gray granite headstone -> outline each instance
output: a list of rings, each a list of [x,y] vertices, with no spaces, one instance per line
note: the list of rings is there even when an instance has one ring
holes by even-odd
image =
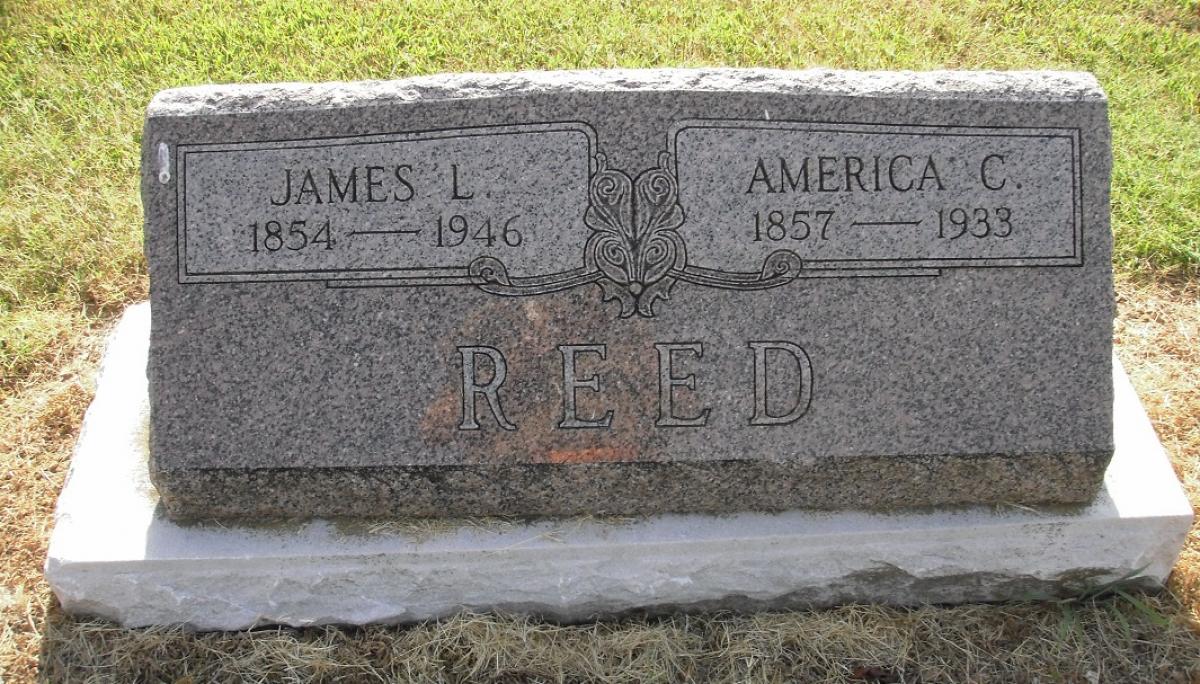
[[[665,70],[441,76],[390,82],[208,86],[164,91],[149,106],[143,142],[143,188],[153,316],[150,366],[152,475],[168,514],[178,518],[343,515],[610,514],[1086,501],[1095,493],[1112,450],[1110,145],[1105,96],[1091,75],[1071,73],[871,73],[745,70]]]

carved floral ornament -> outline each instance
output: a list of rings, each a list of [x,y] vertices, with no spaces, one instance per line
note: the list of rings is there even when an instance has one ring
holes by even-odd
[[[765,289],[789,283],[799,275],[801,259],[791,250],[778,250],[767,257],[760,273],[732,273],[688,266],[686,243],[677,230],[685,223],[686,215],[678,200],[678,183],[669,151],[659,152],[657,165],[638,174],[635,180],[622,170],[610,168],[604,153],[597,152],[592,160],[588,204],[583,220],[592,232],[584,248],[584,269],[547,277],[510,278],[502,262],[492,257],[481,257],[470,264],[470,276],[480,279],[479,288],[492,293],[506,295],[542,294],[594,282],[601,287],[603,301],[616,300],[620,305],[622,319],[635,315],[653,318],[655,302],[669,299],[671,288],[677,280],[726,289]]]

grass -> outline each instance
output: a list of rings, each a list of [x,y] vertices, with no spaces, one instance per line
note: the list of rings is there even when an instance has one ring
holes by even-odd
[[[1110,95],[1114,145],[1113,214],[1121,309],[1116,342],[1194,501],[1200,501],[1200,78],[1200,4],[1195,0],[818,2],[641,2],[413,0],[407,3],[244,2],[0,0],[0,559],[0,681],[32,680],[39,661],[60,679],[109,681],[241,679],[368,678],[370,667],[395,678],[416,667],[433,679],[662,679],[688,673],[720,679],[844,681],[858,673],[863,681],[1035,681],[1169,681],[1200,681],[1191,625],[1200,624],[1200,535],[1194,532],[1165,597],[1151,599],[1153,611],[1169,617],[1164,625],[1120,596],[1086,604],[890,611],[866,608],[741,618],[715,616],[559,628],[513,619],[474,616],[408,630],[312,631],[196,636],[168,631],[129,631],[65,618],[56,612],[40,574],[53,504],[90,390],[102,330],[127,303],[146,297],[137,186],[141,117],[152,94],[163,87],[208,82],[390,78],[444,71],[702,65],[801,67],[820,65],[862,69],[1057,68],[1093,70]],[[1028,633],[1005,631],[1009,621],[1028,627]]]
[[[681,616],[570,626],[551,625],[523,618],[469,614],[404,630],[376,626],[352,631],[330,628],[188,635],[176,630],[121,630],[104,623],[51,624],[47,636],[49,678],[66,681],[170,681],[179,681],[181,661],[189,663],[188,682],[263,680],[285,682],[390,681],[509,682],[531,681],[608,682],[698,681],[703,682],[1090,682],[1186,683],[1200,678],[1200,638],[1183,628],[1162,629],[1129,602],[1090,602],[1067,614],[1034,605],[971,606],[949,609],[927,607],[908,611],[864,606],[800,613]]]
[[[0,367],[8,387],[35,372],[72,332],[96,324],[146,292],[137,194],[140,124],[146,103],[157,89],[206,82],[388,78],[443,71],[702,65],[798,67],[824,65],[865,69],[989,68],[1059,68],[1093,70],[1110,93],[1115,155],[1113,207],[1118,263],[1125,269],[1151,268],[1195,275],[1200,267],[1200,4],[1188,2],[861,2],[834,0],[819,3],[678,1],[658,2],[414,0],[405,4],[290,1],[193,3],[144,0],[128,1],[6,0],[0,7],[0,247]]]

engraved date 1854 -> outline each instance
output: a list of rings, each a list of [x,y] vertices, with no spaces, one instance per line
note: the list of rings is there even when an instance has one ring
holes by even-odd
[[[249,224],[252,244],[250,251],[254,253],[267,252],[277,252],[283,249],[290,251],[299,251],[307,249],[323,248],[331,251],[336,243],[331,232],[330,222],[327,220],[322,223],[311,223],[306,220],[294,220],[286,223],[275,220],[270,220],[262,223],[256,222]]]
[[[264,254],[321,249],[332,250],[345,238],[359,236],[389,237],[428,242],[438,248],[452,248],[460,246],[486,245],[486,247],[520,247],[525,237],[517,224],[520,214],[501,219],[487,216],[473,217],[458,213],[447,216],[439,215],[426,227],[402,227],[352,230],[340,236],[336,236],[330,220],[271,220],[247,224],[251,253]]]

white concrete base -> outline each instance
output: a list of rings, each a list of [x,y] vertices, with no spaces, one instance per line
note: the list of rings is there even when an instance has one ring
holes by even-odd
[[[478,525],[377,525],[320,521],[284,526],[179,525],[161,517],[147,473],[147,388],[145,374],[149,324],[148,305],[131,307],[114,334],[59,503],[45,572],[65,610],[108,617],[128,626],[182,624],[201,629],[236,629],[265,624],[409,622],[451,613],[463,608],[523,611],[570,620],[640,608],[801,606],[860,601],[903,603],[979,601],[1061,595],[1137,573],[1148,583],[1160,583],[1170,571],[1192,522],[1191,509],[1129,381],[1118,365],[1116,383],[1116,450],[1103,490],[1092,505],[1071,511],[976,509],[885,514],[798,511],[781,514],[669,515],[619,522],[579,519]]]

